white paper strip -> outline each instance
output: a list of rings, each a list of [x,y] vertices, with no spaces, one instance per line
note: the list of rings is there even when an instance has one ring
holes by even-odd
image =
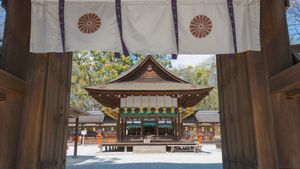
[[[178,0],[179,44],[179,50],[180,54],[227,54],[234,53],[231,27],[226,0]],[[131,53],[152,54],[167,54],[176,53],[176,47],[174,29],[171,6],[171,0],[122,0],[122,15],[123,35],[125,43]],[[120,37],[116,17],[114,0],[66,0],[65,5],[65,36],[66,51],[87,50],[97,50],[104,51],[122,52]],[[32,0],[32,5],[30,51],[34,53],[62,52],[62,46],[58,13],[58,0]],[[234,0],[234,6],[237,37],[237,42],[238,52],[242,52],[251,50],[256,51],[260,51],[260,37],[259,27],[260,19],[260,0]]]
[[[125,98],[121,98],[121,108],[128,107],[138,107],[136,108],[143,107],[145,108],[150,107],[177,107],[177,98],[172,98],[169,96],[141,96],[129,96]]]

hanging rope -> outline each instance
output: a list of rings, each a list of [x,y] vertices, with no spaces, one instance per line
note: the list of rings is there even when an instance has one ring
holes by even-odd
[[[63,53],[65,52],[65,23],[64,12],[65,0],[59,0],[59,21],[60,25],[61,39],[62,43]]]
[[[124,42],[123,36],[122,25],[122,17],[121,13],[122,15],[121,8],[121,0],[115,0],[116,15],[117,19],[118,26],[119,30],[120,36],[122,47],[123,52],[125,56],[129,56],[129,52]],[[120,57],[120,53],[115,53],[115,57],[119,57],[118,58]]]
[[[235,22],[234,11],[233,4],[233,0],[227,0],[227,3],[229,14],[231,24],[232,32],[233,40],[234,48],[234,52],[237,53],[237,47],[236,32]]]
[[[175,34],[176,42],[177,50],[177,54],[172,54],[172,59],[177,59],[177,55],[179,52],[179,43],[178,28],[178,21],[177,6],[177,0],[171,0],[171,4],[172,8],[173,19]]]

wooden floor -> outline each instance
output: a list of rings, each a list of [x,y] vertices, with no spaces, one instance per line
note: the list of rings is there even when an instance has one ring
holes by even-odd
[[[140,153],[161,153],[166,152],[168,151],[173,152],[175,148],[181,148],[179,149],[185,148],[185,150],[191,150],[195,153],[198,145],[196,143],[188,142],[182,142],[174,141],[172,142],[152,142],[148,143],[138,142],[129,142],[109,143],[102,143],[101,147],[102,147],[101,150],[102,151],[104,147],[104,151],[123,151],[125,152],[130,151]]]
[[[148,143],[138,142],[127,142],[111,143],[102,143],[102,146],[149,146],[154,145],[152,146],[165,145],[196,145],[196,143],[188,142],[179,142],[176,141],[172,142],[152,142]]]

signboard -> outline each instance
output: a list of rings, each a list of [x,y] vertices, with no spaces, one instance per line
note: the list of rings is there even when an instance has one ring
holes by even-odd
[[[81,133],[81,135],[85,135],[84,136],[87,134],[87,130],[82,130]]]

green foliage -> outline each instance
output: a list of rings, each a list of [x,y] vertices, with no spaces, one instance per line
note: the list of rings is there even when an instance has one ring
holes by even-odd
[[[130,68],[135,64],[143,60],[144,56],[140,55],[133,55],[129,57],[121,56],[121,58],[115,58],[114,53],[110,52],[88,51],[79,51],[73,53],[73,65],[72,76],[71,97],[70,101],[71,105],[80,108],[84,110],[100,110],[101,105],[91,97],[90,97],[85,89],[87,87],[92,87],[96,86],[100,84],[106,84],[111,80],[116,78],[122,73],[126,71]],[[161,64],[171,69],[171,59],[162,55],[154,56]]]
[[[93,87],[98,85],[107,83],[111,80],[117,78],[122,72],[126,71],[134,64],[132,59],[129,57],[121,56],[121,58],[115,58],[114,53],[110,52],[86,51],[81,51],[73,53],[73,62],[71,95],[71,105],[78,107],[84,110],[89,110],[100,109],[101,105],[89,96],[85,89],[87,87]]]
[[[196,109],[203,110],[217,110],[219,109],[218,102],[218,95],[216,73],[216,62],[214,58],[213,58],[206,61],[205,64],[200,65],[196,66],[189,66],[184,68],[174,69],[173,68],[173,72],[183,79],[191,83],[196,84],[197,84],[203,87],[207,87],[209,86],[214,87],[209,96],[208,96],[196,106]]]
[[[85,89],[87,87],[92,87],[96,86],[100,84],[106,84],[111,80],[116,78],[122,73],[130,69],[133,65],[138,63],[146,57],[142,55],[133,55],[129,57],[121,56],[121,58],[115,58],[114,53],[110,52],[86,51],[78,51],[73,54],[73,62],[71,94],[71,105],[80,108],[84,110],[100,110],[101,105],[91,97],[88,94]],[[206,97],[203,101],[196,106],[197,109],[206,110],[218,110],[218,97],[216,77],[216,66],[215,61],[216,60],[212,59],[207,61],[205,65],[199,65],[194,67],[190,66],[185,68],[177,69],[173,69],[174,73],[178,74],[182,78],[192,83],[197,84],[204,87],[211,86],[216,87],[210,94],[210,96]],[[172,68],[171,60],[170,56],[161,55],[157,55],[153,57],[164,66],[169,69]]]
[[[169,69],[172,68],[171,57],[171,55],[153,55],[155,56],[151,56],[156,59],[156,62],[157,60],[160,64]],[[136,54],[132,56],[132,58],[134,61],[134,62],[138,63],[144,59],[146,57],[140,54]]]

